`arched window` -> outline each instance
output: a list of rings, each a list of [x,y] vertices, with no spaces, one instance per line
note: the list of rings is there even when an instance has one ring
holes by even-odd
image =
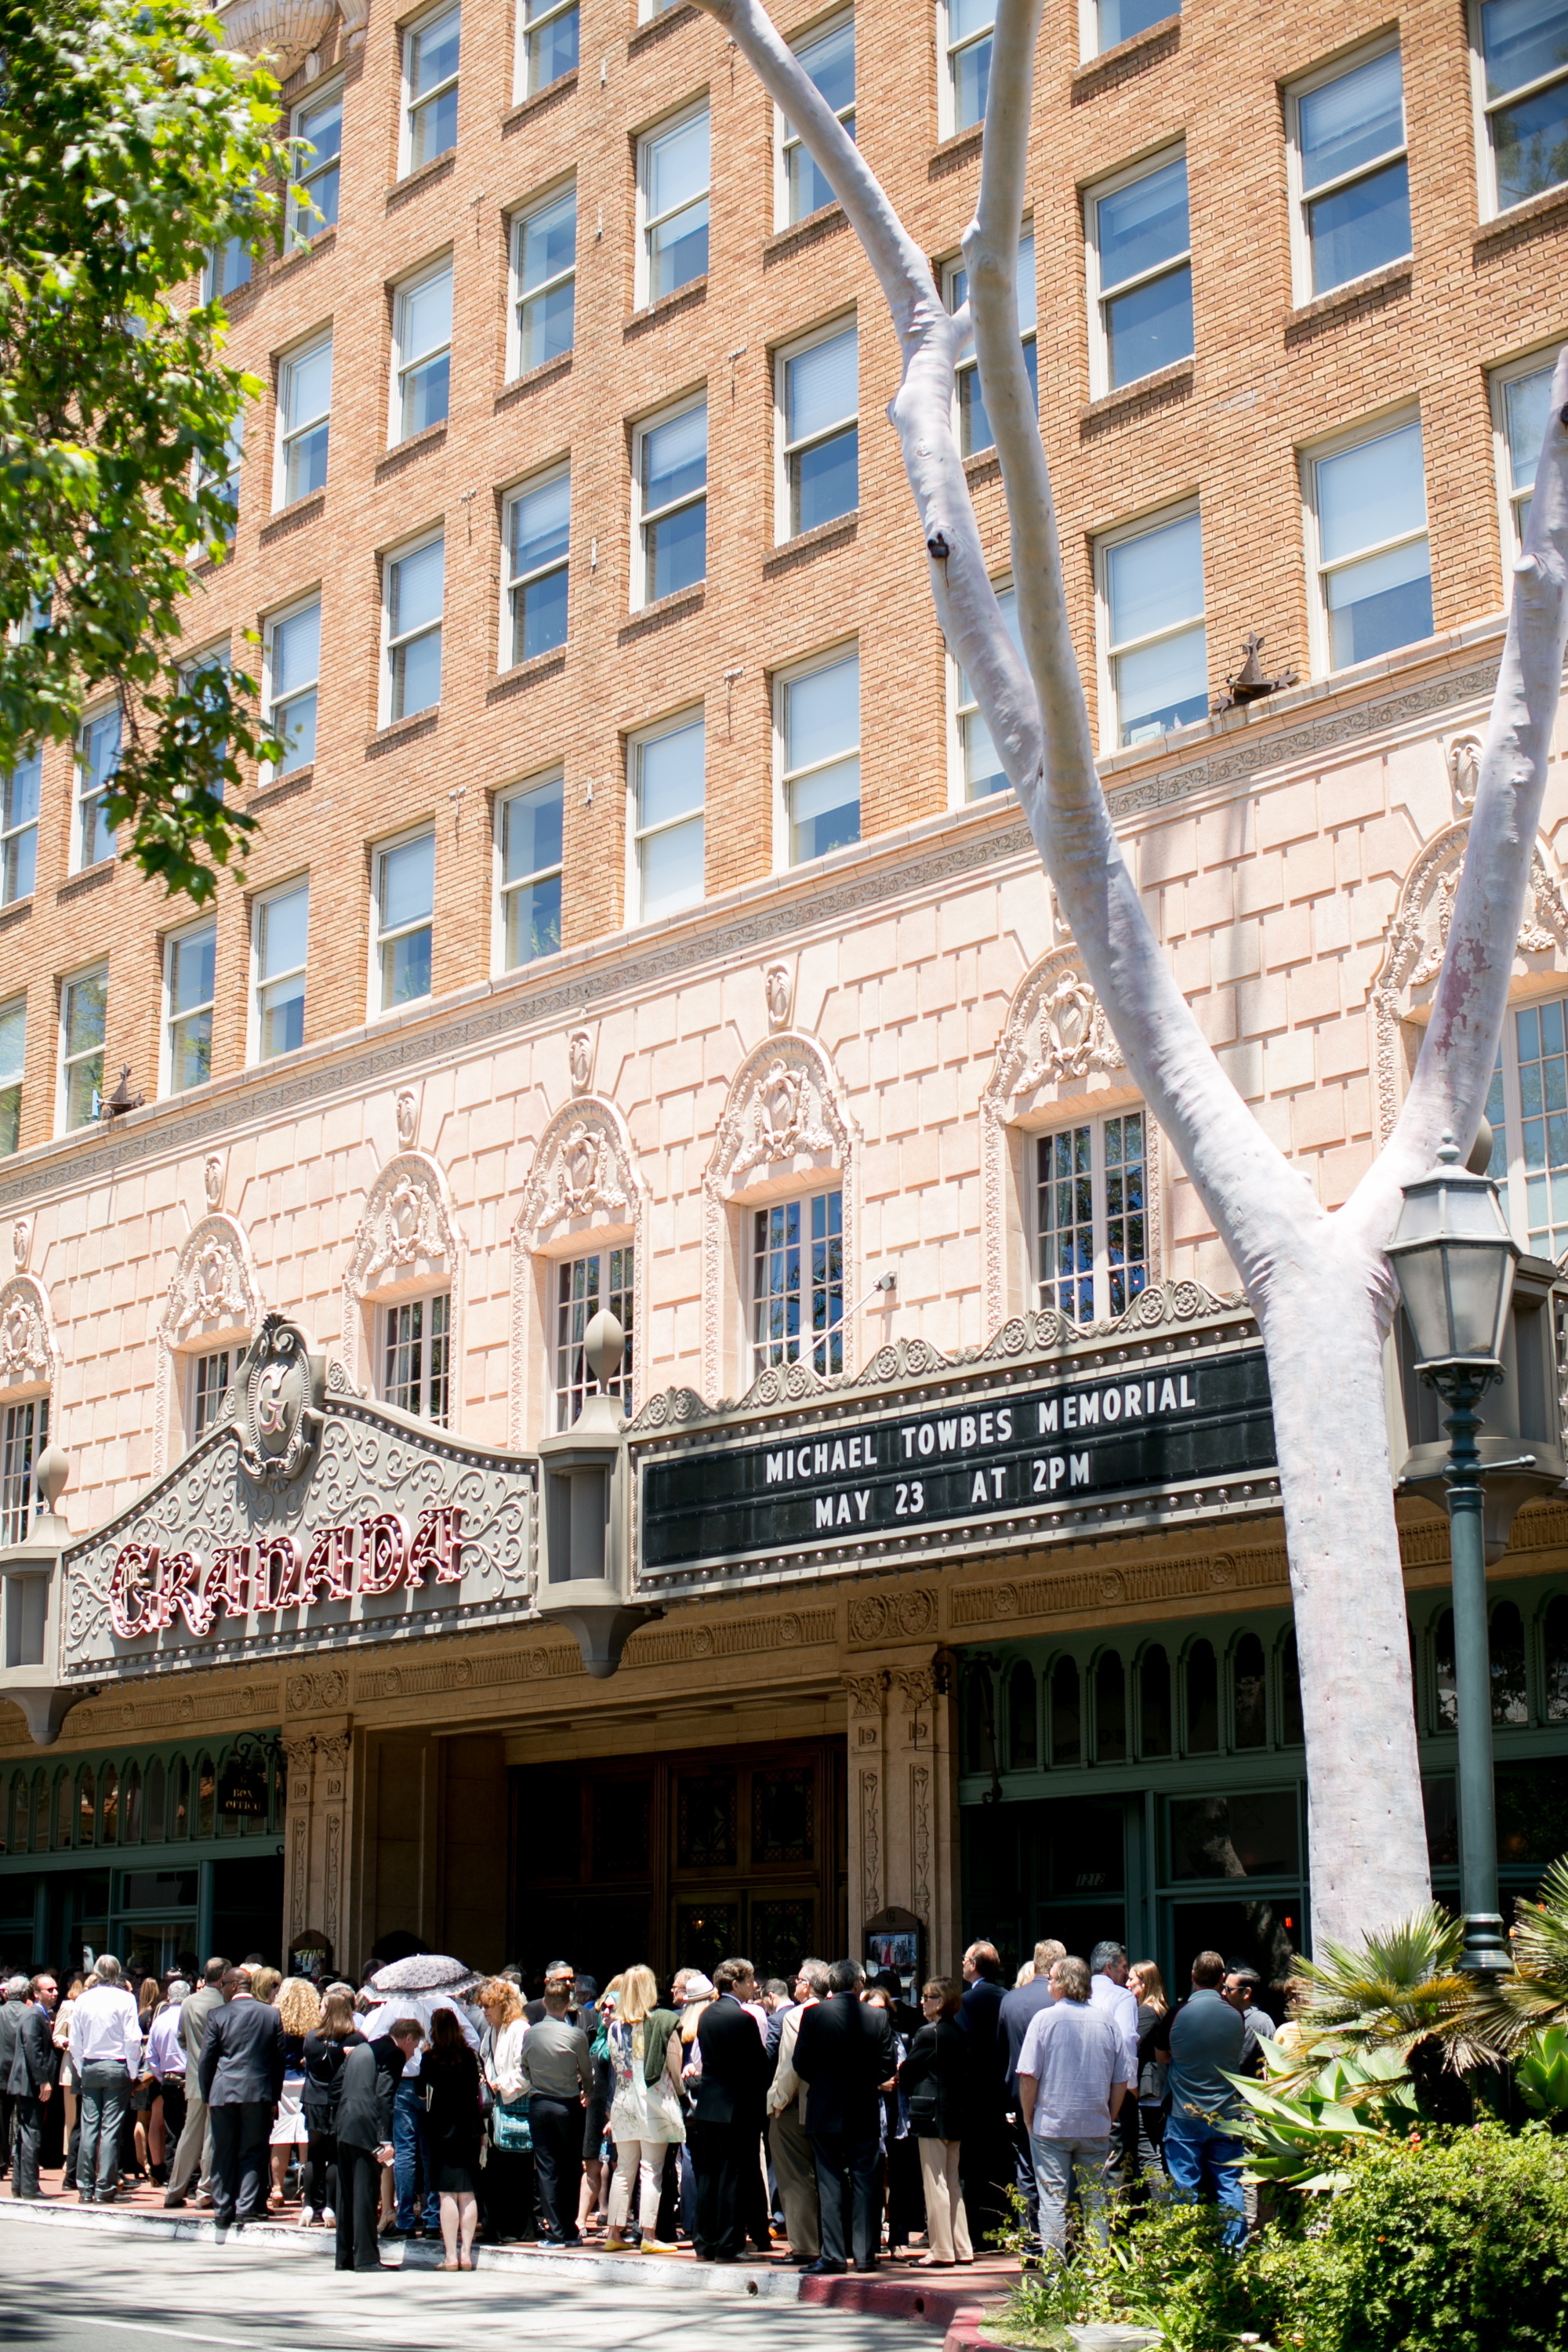
[[[49,1844],[48,1788],[47,1775],[41,1766],[35,1772],[33,1779],[32,1803],[32,1827],[34,1851],[47,1852]]]
[[[54,1782],[52,1843],[56,1851],[68,1851],[71,1847],[73,1826],[69,1769],[62,1765],[56,1772]]]
[[[1172,1751],[1172,1695],[1170,1664],[1163,1646],[1152,1643],[1143,1654],[1140,1667],[1140,1731],[1142,1754],[1149,1758],[1169,1756]]]
[[[1081,1716],[1079,1665],[1074,1658],[1063,1656],[1055,1663],[1051,1677],[1051,1761],[1054,1767],[1077,1767],[1081,1761]]]
[[[26,1853],[29,1843],[27,1786],[26,1777],[20,1770],[13,1775],[10,1786],[10,1801],[7,1811],[9,1850],[14,1854]]]
[[[1286,1635],[1280,1651],[1281,1737],[1284,1745],[1293,1746],[1304,1745],[1304,1727],[1297,1639],[1293,1630]]]
[[[124,1781],[124,1817],[122,1843],[128,1845],[139,1844],[142,1841],[142,1779],[140,1766],[134,1762],[127,1766]]]
[[[1491,1611],[1489,1635],[1492,1718],[1494,1725],[1522,1726],[1530,1723],[1523,1624],[1520,1610],[1513,1601],[1500,1601]]]
[[[213,1760],[210,1755],[203,1754],[197,1765],[197,1812],[196,1835],[202,1839],[210,1839],[216,1834],[216,1785]]]
[[[1236,1645],[1233,1661],[1234,1745],[1238,1749],[1258,1748],[1267,1746],[1266,1671],[1263,1643],[1256,1633],[1243,1633]]]
[[[1186,1752],[1193,1754],[1218,1753],[1219,1747],[1218,1682],[1215,1653],[1208,1640],[1198,1640],[1190,1648],[1185,1665],[1186,1731]]]
[[[1014,1771],[1033,1771],[1038,1769],[1039,1755],[1037,1689],[1034,1665],[1027,1660],[1016,1660],[1008,1675],[1008,1748],[1009,1769]]]
[[[164,1826],[166,1777],[163,1760],[155,1758],[149,1765],[146,1777],[146,1833],[149,1843],[163,1843],[165,1832]]]
[[[1545,1718],[1550,1724],[1568,1721],[1568,1596],[1558,1595],[1550,1601],[1544,1616]]]
[[[965,1674],[963,1695],[963,1769],[971,1773],[991,1772],[994,1761],[988,1668],[972,1665]]]
[[[274,1753],[271,1769],[272,1811],[271,1827],[280,1833],[285,1822],[287,1808],[287,1771],[286,1761],[280,1749]]]
[[[1442,1611],[1437,1622],[1435,1637],[1435,1670],[1436,1728],[1440,1731],[1457,1729],[1458,1714],[1455,1673],[1455,1638],[1452,1609]]]
[[[176,1840],[187,1838],[191,1830],[190,1807],[190,1767],[187,1759],[181,1756],[172,1769],[173,1817],[170,1834]]]
[[[78,1845],[81,1848],[91,1848],[95,1843],[96,1822],[96,1783],[90,1766],[84,1766],[79,1773],[77,1781]]]
[[[1119,1654],[1108,1651],[1100,1657],[1095,1671],[1096,1757],[1099,1763],[1120,1763],[1127,1760],[1127,1714],[1125,1670]]]
[[[111,1763],[104,1766],[102,1776],[102,1843],[106,1847],[118,1842],[119,1822],[119,1780],[116,1767]]]

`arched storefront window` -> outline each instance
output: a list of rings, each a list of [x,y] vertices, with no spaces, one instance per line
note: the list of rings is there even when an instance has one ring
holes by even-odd
[[[1038,1709],[1037,1687],[1034,1665],[1027,1660],[1017,1660],[1008,1675],[1008,1768],[1014,1771],[1035,1771],[1039,1766]]]
[[[266,1830],[268,1797],[267,1759],[251,1741],[237,1745],[225,1759],[219,1783],[219,1833],[235,1836]]]
[[[1568,1596],[1558,1595],[1550,1601],[1544,1616],[1544,1711],[1547,1723],[1568,1722]]]
[[[1497,1726],[1525,1726],[1530,1722],[1527,1685],[1523,1623],[1519,1607],[1510,1601],[1500,1601],[1491,1612],[1489,1630],[1492,1721]]]
[[[1245,1632],[1237,1642],[1233,1661],[1234,1745],[1238,1750],[1264,1748],[1267,1744],[1267,1712],[1265,1660],[1262,1642],[1255,1633]]]
[[[55,1774],[53,1795],[52,1844],[57,1851],[69,1851],[72,1843],[73,1813],[69,1769],[62,1765]]]
[[[133,1762],[127,1767],[124,1784],[124,1808],[123,1843],[132,1845],[141,1843],[142,1828],[142,1785],[141,1767]]]
[[[1293,1630],[1285,1636],[1280,1654],[1281,1738],[1284,1746],[1304,1745],[1304,1725],[1297,1640]]]
[[[1076,1660],[1066,1655],[1057,1660],[1051,1674],[1051,1762],[1054,1767],[1074,1768],[1081,1762],[1081,1714],[1079,1672]]]
[[[8,1813],[8,1845],[12,1854],[24,1853],[28,1850],[30,1841],[29,1832],[27,1784],[25,1774],[19,1771],[12,1776]]]
[[[984,1666],[971,1666],[965,1678],[963,1726],[964,1770],[974,1773],[992,1773],[995,1765],[990,1670]]]
[[[210,1839],[215,1835],[216,1806],[216,1784],[213,1760],[210,1755],[204,1754],[199,1760],[196,1772],[197,1789],[197,1814],[196,1835],[202,1839]]]
[[[1453,1612],[1446,1609],[1438,1618],[1435,1636],[1435,1728],[1441,1732],[1457,1728],[1458,1715],[1455,1674],[1455,1642]]]
[[[164,1766],[161,1759],[155,1759],[149,1764],[146,1779],[146,1836],[149,1843],[163,1843],[164,1839],[166,1777]]]
[[[1128,1755],[1126,1676],[1121,1654],[1109,1651],[1100,1656],[1095,1669],[1095,1738],[1097,1760],[1102,1764],[1125,1762]]]
[[[1216,1662],[1213,1646],[1205,1638],[1193,1643],[1185,1664],[1186,1748],[1190,1754],[1217,1753],[1219,1748],[1218,1681]]]
[[[80,1848],[91,1848],[96,1843],[96,1783],[91,1767],[83,1767],[79,1774],[77,1782],[78,1844]]]
[[[174,1765],[171,1773],[173,1816],[170,1834],[175,1839],[185,1839],[190,1833],[190,1794],[191,1774],[189,1761],[182,1756]]]
[[[49,1844],[48,1786],[47,1772],[40,1767],[35,1772],[33,1779],[32,1801],[32,1832],[34,1851],[47,1852]]]
[[[117,1769],[113,1764],[106,1764],[102,1773],[101,1842],[106,1847],[117,1843],[119,1830],[119,1782]]]
[[[1143,1654],[1140,1666],[1140,1732],[1142,1754],[1148,1758],[1169,1756],[1172,1752],[1173,1736],[1171,1673],[1168,1656],[1163,1645],[1152,1644]]]

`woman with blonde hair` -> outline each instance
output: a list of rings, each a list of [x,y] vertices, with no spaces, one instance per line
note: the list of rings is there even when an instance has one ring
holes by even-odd
[[[305,2083],[304,2042],[321,2024],[321,1999],[310,1980],[301,1977],[277,1978],[274,1971],[258,1971],[256,1999],[272,1999],[274,1990],[284,2033],[285,2075],[270,2135],[272,2185],[268,2202],[270,2212],[282,2210],[287,2174],[291,2160],[303,2163],[310,2135],[302,2103]],[[267,1975],[275,1975],[275,1985],[265,1996],[258,1989]]]
[[[638,2220],[645,2250],[669,2251],[655,2237],[667,2147],[686,2141],[679,2091],[683,2049],[680,2021],[672,2011],[658,2008],[657,1981],[650,1968],[641,1963],[626,1970],[613,2016],[605,2030],[614,2089],[609,2124],[616,2148],[616,2170],[610,2191],[605,2251],[629,2251],[625,2237],[634,2179],[639,2186]]]
[[[481,2179],[484,2233],[488,2243],[533,2240],[533,2161],[529,2124],[529,2104],[518,2063],[529,2028],[520,1988],[506,1978],[493,1978],[480,1984],[474,1997],[488,2023],[479,2047],[483,2077],[494,2101],[488,2120],[489,2141]]]
[[[1128,1972],[1128,1986],[1138,2002],[1139,2063],[1138,2105],[1139,2126],[1137,2164],[1140,2176],[1156,2183],[1164,2178],[1163,2144],[1166,2117],[1164,2106],[1167,2068],[1153,2059],[1153,2047],[1165,2044],[1171,2005],[1159,1968],[1153,1960],[1138,1961]]]

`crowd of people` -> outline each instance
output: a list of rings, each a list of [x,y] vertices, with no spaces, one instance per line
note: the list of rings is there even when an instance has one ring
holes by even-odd
[[[1257,2070],[1258,2038],[1275,2033],[1256,1972],[1204,1951],[1191,1963],[1192,1991],[1173,2007],[1156,1968],[1104,1941],[1084,1960],[1046,1939],[1007,1988],[994,1947],[972,1944],[960,1978],[931,1978],[915,2002],[892,1971],[869,1979],[858,1961],[803,1958],[793,1982],[759,1979],[746,1958],[676,1970],[663,2001],[652,1969],[639,1963],[600,1987],[562,1959],[530,2002],[515,1967],[483,1979],[454,1959],[419,1954],[381,1969],[361,1988],[222,1958],[131,1988],[109,1954],[65,1989],[47,1972],[9,1980],[0,2010],[0,2154],[16,2198],[37,2198],[46,2141],[81,2204],[110,2204],[144,2179],[173,2210],[193,2205],[237,2230],[266,2213],[334,2231],[339,2268],[378,2268],[385,2237],[440,2236],[446,2270],[471,2268],[475,2240],[658,2254],[688,2242],[699,2259],[723,2263],[783,2252],[815,2274],[874,2270],[885,2253],[939,2268],[967,2264],[1021,2209],[1039,2259],[1065,2252],[1069,2201],[1102,2238],[1112,2192],[1217,2200],[1231,2244],[1255,2222],[1243,2185],[1232,2074]]]

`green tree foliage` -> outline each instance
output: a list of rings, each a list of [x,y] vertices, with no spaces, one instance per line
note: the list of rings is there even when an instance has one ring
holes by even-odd
[[[278,208],[265,184],[286,177],[287,153],[275,136],[277,84],[224,48],[216,21],[180,0],[0,0],[0,771],[41,739],[69,740],[89,700],[110,687],[121,701],[125,733],[109,821],[132,827],[132,855],[168,888],[204,901],[255,822],[226,799],[267,745],[258,727],[254,680],[219,667],[183,677],[177,650],[201,564],[223,561],[233,515],[223,491],[233,436],[260,384],[224,362],[223,306],[188,299],[207,248],[260,237]]]

